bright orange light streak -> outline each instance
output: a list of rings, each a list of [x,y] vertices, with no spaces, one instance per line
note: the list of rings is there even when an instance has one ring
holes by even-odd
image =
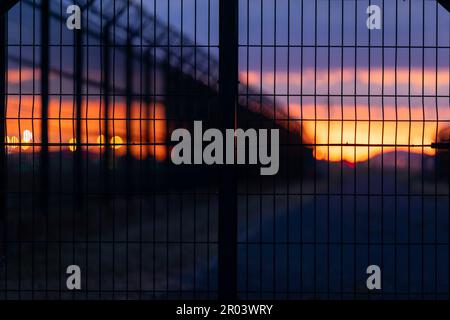
[[[438,141],[440,133],[449,128],[450,109],[447,101],[430,98],[422,105],[422,99],[407,97],[402,100],[393,98],[382,103],[381,97],[362,104],[359,99],[355,106],[354,99],[344,99],[342,106],[340,98],[318,96],[314,105],[313,99],[305,96],[296,100],[302,99],[303,104],[291,102],[297,98],[291,97],[289,104],[279,97],[277,113],[273,115],[272,107],[262,110],[266,117],[290,120],[289,128],[302,135],[304,143],[309,144],[316,159],[334,162],[341,161],[351,164],[368,160],[381,154],[396,151],[406,151],[417,154],[434,155],[436,151],[430,147],[431,143]],[[450,90],[448,69],[435,70],[431,69],[414,69],[372,68],[369,75],[368,68],[340,69],[322,70],[307,69],[302,73],[280,71],[275,73],[251,71],[240,73],[240,82],[247,83],[255,88],[259,88],[262,80],[264,91],[273,92],[275,83],[275,94],[293,93],[292,88],[296,86],[298,90],[294,93],[300,93],[300,84],[305,92],[326,92],[329,83],[331,91],[341,92],[354,87],[355,79],[359,88],[366,88],[370,82],[371,91],[380,93],[384,78],[385,92],[393,91],[396,83],[399,90],[407,93],[409,88],[412,94],[422,94],[422,82],[425,94],[436,95],[436,86],[439,94],[448,95]],[[259,112],[259,105],[249,105],[255,112]],[[280,124],[287,126],[287,121],[280,121]],[[290,88],[287,88],[288,76]],[[347,92],[350,96],[354,92]]]
[[[131,143],[140,145],[130,147],[131,154],[137,158],[144,158],[149,155],[162,162],[167,156],[166,136],[165,106],[157,102],[156,106],[150,105],[149,110],[145,113],[145,104],[133,103],[131,107],[131,117],[130,121],[131,131]],[[8,96],[7,107],[7,136],[12,137],[22,136],[20,131],[28,130],[32,133],[33,141],[38,144],[33,147],[23,146],[23,152],[40,151],[41,125],[41,105],[40,97],[28,95],[16,96]],[[76,132],[75,106],[73,100],[51,98],[49,102],[49,143],[76,143],[74,136]],[[81,144],[95,144],[99,142],[99,136],[104,136],[104,119],[103,106],[100,102],[100,98],[92,98],[83,101],[81,125],[82,137]],[[115,137],[117,143],[121,144],[125,143],[126,131],[126,107],[125,102],[118,99],[110,108],[108,125],[110,138]],[[94,153],[102,152],[102,146],[83,146],[82,148]],[[122,146],[116,146],[113,155],[121,156],[126,153],[126,148]],[[52,145],[48,150],[58,152],[60,148]],[[68,150],[75,151],[77,146],[69,146]],[[17,148],[10,147],[10,152],[17,152]],[[22,142],[31,142],[23,139]]]

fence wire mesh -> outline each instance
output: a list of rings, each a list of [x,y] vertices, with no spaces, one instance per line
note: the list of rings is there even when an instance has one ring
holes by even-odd
[[[0,12],[0,298],[7,299],[210,299],[233,297],[244,299],[449,299],[449,254],[450,16],[443,2],[431,0],[226,0],[22,0],[6,1]],[[257,165],[174,165],[172,133],[181,127],[196,135],[194,121],[202,121],[203,128],[279,129],[279,170],[275,176],[262,176]],[[66,270],[71,265],[80,266],[82,290],[68,290]],[[381,289],[367,289],[368,267],[376,265],[381,269]],[[67,21],[73,4],[81,11],[81,29],[70,30]],[[368,17],[380,7],[379,28],[371,28]]]

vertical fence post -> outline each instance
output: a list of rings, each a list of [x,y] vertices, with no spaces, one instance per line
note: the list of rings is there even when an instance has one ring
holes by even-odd
[[[7,71],[6,67],[7,47],[7,39],[6,35],[7,25],[7,12],[0,12],[0,143],[1,141],[0,150],[0,234],[2,235],[0,241],[0,268],[6,255],[6,222],[7,200],[7,189],[6,158],[6,150],[7,146],[5,145],[6,141],[6,106],[7,98],[6,91],[7,85],[6,81]]]
[[[82,32],[81,30],[80,30],[75,30],[75,92],[76,114],[76,139],[75,162],[75,191],[76,203],[79,212],[83,206],[83,202],[82,189],[83,185],[82,164],[82,126],[81,122],[82,112],[82,84],[83,62]]]
[[[40,191],[41,196],[40,198],[42,214],[48,215],[49,181],[49,148],[48,144],[49,140],[48,131],[48,115],[49,93],[49,0],[42,0],[41,5],[41,52],[40,50],[41,66],[41,143],[40,166]]]
[[[151,151],[150,153],[151,148],[154,148],[151,142],[151,133],[150,131],[152,127],[150,122],[155,120],[150,120],[152,117],[151,109],[152,105],[152,99],[151,95],[152,93],[153,77],[152,73],[153,71],[152,60],[152,56],[149,49],[145,55],[144,60],[144,87],[145,117],[146,119],[144,129],[144,140],[147,144],[146,147],[147,151],[147,155],[146,160],[148,164],[151,157],[150,158]],[[149,166],[150,165],[146,165],[144,170],[148,170]],[[154,122],[154,126],[157,121]],[[146,175],[148,171],[145,171]]]
[[[131,146],[130,144],[132,139],[131,128],[132,124],[131,117],[133,97],[133,51],[131,38],[129,30],[127,30],[126,55],[126,65],[125,69],[126,75],[126,167],[126,173],[127,195],[130,190],[133,186],[131,183],[132,179],[131,175],[133,174],[131,166]]]
[[[107,199],[109,199],[109,169],[110,147],[109,141],[110,137],[109,130],[109,120],[108,122],[109,110],[110,72],[109,73],[110,62],[109,45],[110,47],[109,32],[109,28],[107,24],[103,29],[103,92],[104,108],[103,113],[104,121],[104,126],[103,130],[104,134],[104,141],[102,142],[104,150],[103,161],[103,188]]]
[[[236,192],[237,186],[236,182],[235,167],[229,166],[223,166],[221,174],[221,181],[219,189],[219,248],[218,265],[219,299],[226,300],[232,300],[237,298],[237,197]],[[219,90],[220,108],[222,115],[222,130],[235,128],[236,107],[238,87],[238,0],[220,0],[220,24],[219,31],[220,43],[219,54],[220,58],[219,65]]]

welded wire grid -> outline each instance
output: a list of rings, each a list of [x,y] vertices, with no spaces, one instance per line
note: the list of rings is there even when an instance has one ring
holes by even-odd
[[[247,174],[247,180],[239,185],[239,292],[241,297],[252,299],[332,299],[403,298],[448,299],[449,250],[449,181],[448,177],[449,103],[450,21],[448,12],[435,1],[243,1],[239,2],[240,25],[239,34],[239,66],[240,82],[257,90],[254,94],[241,87],[240,102],[250,108],[254,107],[250,99],[272,98],[272,104],[260,103],[257,107],[269,122],[280,124],[289,133],[281,142],[281,172],[271,180]],[[375,264],[382,269],[381,290],[368,290],[366,268]],[[369,30],[365,22],[369,16],[366,11],[369,5],[378,5],[381,9],[381,30]],[[441,151],[430,147],[435,142],[443,142]],[[265,126],[253,123],[248,126]]]
[[[0,291],[2,299],[113,298],[148,299],[215,298],[219,295],[218,278],[227,279],[227,270],[220,269],[219,248],[220,177],[223,166],[173,166],[170,160],[172,130],[182,127],[192,131],[194,120],[203,120],[203,127],[222,127],[219,92],[219,0],[148,0],[131,1],[85,0],[77,2],[82,11],[82,30],[66,29],[67,8],[73,1],[21,0],[3,16],[5,24],[5,102],[1,106],[4,116],[0,130],[5,142],[2,151],[1,207],[2,235],[0,270]],[[390,1],[340,0],[239,0],[238,65],[238,90],[235,126],[242,128],[276,128],[280,130],[280,172],[273,177],[262,177],[254,166],[236,166],[237,179],[237,213],[237,245],[236,270],[237,297],[244,299],[307,299],[402,298],[449,299],[449,160],[450,14],[434,0]],[[71,291],[66,288],[66,266],[79,265],[82,271],[82,290]],[[366,267],[377,264],[382,270],[382,290],[368,291]],[[382,7],[382,30],[366,29],[367,9],[372,4]]]
[[[7,207],[4,224],[6,251],[2,272],[1,290],[4,298],[146,298],[209,297],[215,295],[214,271],[209,271],[216,258],[216,197],[206,175],[201,185],[188,188],[193,173],[171,172],[168,157],[168,139],[170,131],[194,120],[196,109],[207,117],[217,79],[217,35],[210,30],[217,20],[216,1],[206,2],[192,16],[170,1],[78,1],[83,17],[81,31],[66,29],[66,8],[73,3],[69,1],[21,1],[8,12],[8,80],[6,112],[7,154]],[[70,292],[66,286],[66,267],[73,264],[80,266],[82,273],[82,291]],[[191,32],[202,27],[202,32],[194,32],[194,40],[183,34],[185,27]],[[194,17],[201,12],[208,20],[198,20]]]

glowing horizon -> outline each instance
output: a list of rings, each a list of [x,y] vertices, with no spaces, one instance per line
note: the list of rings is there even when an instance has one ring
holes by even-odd
[[[150,105],[147,119],[141,119],[145,113],[145,106],[134,100],[131,106],[131,134],[130,149],[131,155],[137,159],[143,159],[150,155],[160,161],[167,158],[167,146],[163,145],[166,141],[166,130],[165,107],[160,103]],[[21,147],[22,152],[29,153],[40,151],[41,123],[41,105],[40,96],[22,95],[24,96],[8,96],[6,127],[7,142],[13,144],[7,149],[12,152],[18,152],[20,142],[30,144]],[[49,143],[66,144],[66,146],[49,146],[49,151],[67,150],[72,152],[76,150],[76,129],[75,106],[72,100],[51,99],[49,100],[48,115],[48,121]],[[104,141],[104,112],[99,98],[91,98],[82,102],[82,112],[81,123],[83,144],[92,144],[92,146],[83,145],[82,148],[93,153],[102,153],[101,141]],[[117,101],[111,105],[108,123],[109,128],[110,142],[116,156],[123,156],[126,152],[126,104],[122,101]],[[27,130],[32,133],[32,141],[25,139],[23,133]]]
[[[288,119],[290,129],[300,134],[305,144],[310,144],[315,158],[332,162],[345,161],[351,163],[363,162],[378,155],[398,151],[405,151],[417,154],[435,155],[437,150],[430,148],[431,144],[438,141],[441,133],[448,129],[450,124],[450,108],[447,100],[438,99],[437,95],[448,95],[450,88],[450,73],[448,69],[444,70],[413,68],[371,68],[370,74],[368,68],[351,68],[321,69],[316,72],[308,67],[303,73],[282,71],[272,72],[244,71],[240,73],[240,81],[254,88],[262,88],[262,91],[275,92],[277,103],[276,115],[273,114],[273,106],[262,111],[268,118],[274,118],[285,127]],[[426,98],[381,96],[395,93],[397,83],[397,94],[409,93],[411,95],[430,95]],[[358,94],[362,89],[361,96],[355,97],[353,92],[356,85]],[[260,112],[257,106],[249,105],[256,112]],[[333,96],[334,93],[343,94],[343,98]],[[371,93],[377,96],[369,96],[368,85]],[[310,93],[321,94],[315,97]]]
[[[319,69],[315,74],[314,69],[306,68],[303,73],[282,71],[272,72],[245,71],[240,73],[240,81],[253,87],[261,87],[265,91],[281,95],[296,92],[298,96],[289,96],[288,100],[277,97],[276,119],[290,121],[289,128],[302,136],[304,144],[310,144],[316,159],[334,162],[343,161],[353,163],[366,161],[383,153],[402,151],[433,156],[436,151],[428,146],[437,141],[441,133],[448,129],[450,121],[450,110],[448,99],[436,97],[448,95],[450,90],[450,74],[447,69],[395,68],[362,68],[350,68]],[[165,161],[168,152],[167,141],[167,122],[164,104],[158,103],[145,113],[145,107],[138,101],[133,101],[131,108],[131,144],[146,144],[130,146],[131,154],[137,159],[149,156]],[[29,130],[34,137],[32,142],[38,143],[40,136],[40,95],[8,95],[7,118],[7,134],[9,143],[27,142],[22,136],[24,130]],[[76,128],[74,100],[51,97],[49,101],[49,143],[74,143]],[[102,140],[104,120],[101,96],[82,100],[82,143],[97,143]],[[119,97],[111,104],[108,124],[111,138],[126,143],[126,110],[124,98]],[[8,73],[9,83],[15,84],[30,81],[39,70],[26,69],[18,70],[11,69]],[[394,93],[397,84],[397,94],[403,94],[406,89],[410,95],[429,95],[422,98],[407,96],[397,97],[380,95]],[[102,147],[89,146],[84,148],[93,153],[102,152]],[[23,146],[21,151],[28,152],[39,151],[39,147]],[[114,149],[117,156],[125,155],[126,149],[119,147]],[[262,110],[266,117],[274,119],[273,110]],[[358,92],[363,89],[362,97],[351,96],[356,85]],[[343,93],[346,97],[334,97],[334,92]],[[309,94],[311,90],[321,95],[315,98]],[[50,147],[50,151],[59,151],[61,147]],[[255,111],[259,112],[258,106],[248,106]],[[65,149],[73,151],[73,147],[69,145]],[[10,147],[11,152],[19,148]],[[278,121],[285,125],[287,121]]]

